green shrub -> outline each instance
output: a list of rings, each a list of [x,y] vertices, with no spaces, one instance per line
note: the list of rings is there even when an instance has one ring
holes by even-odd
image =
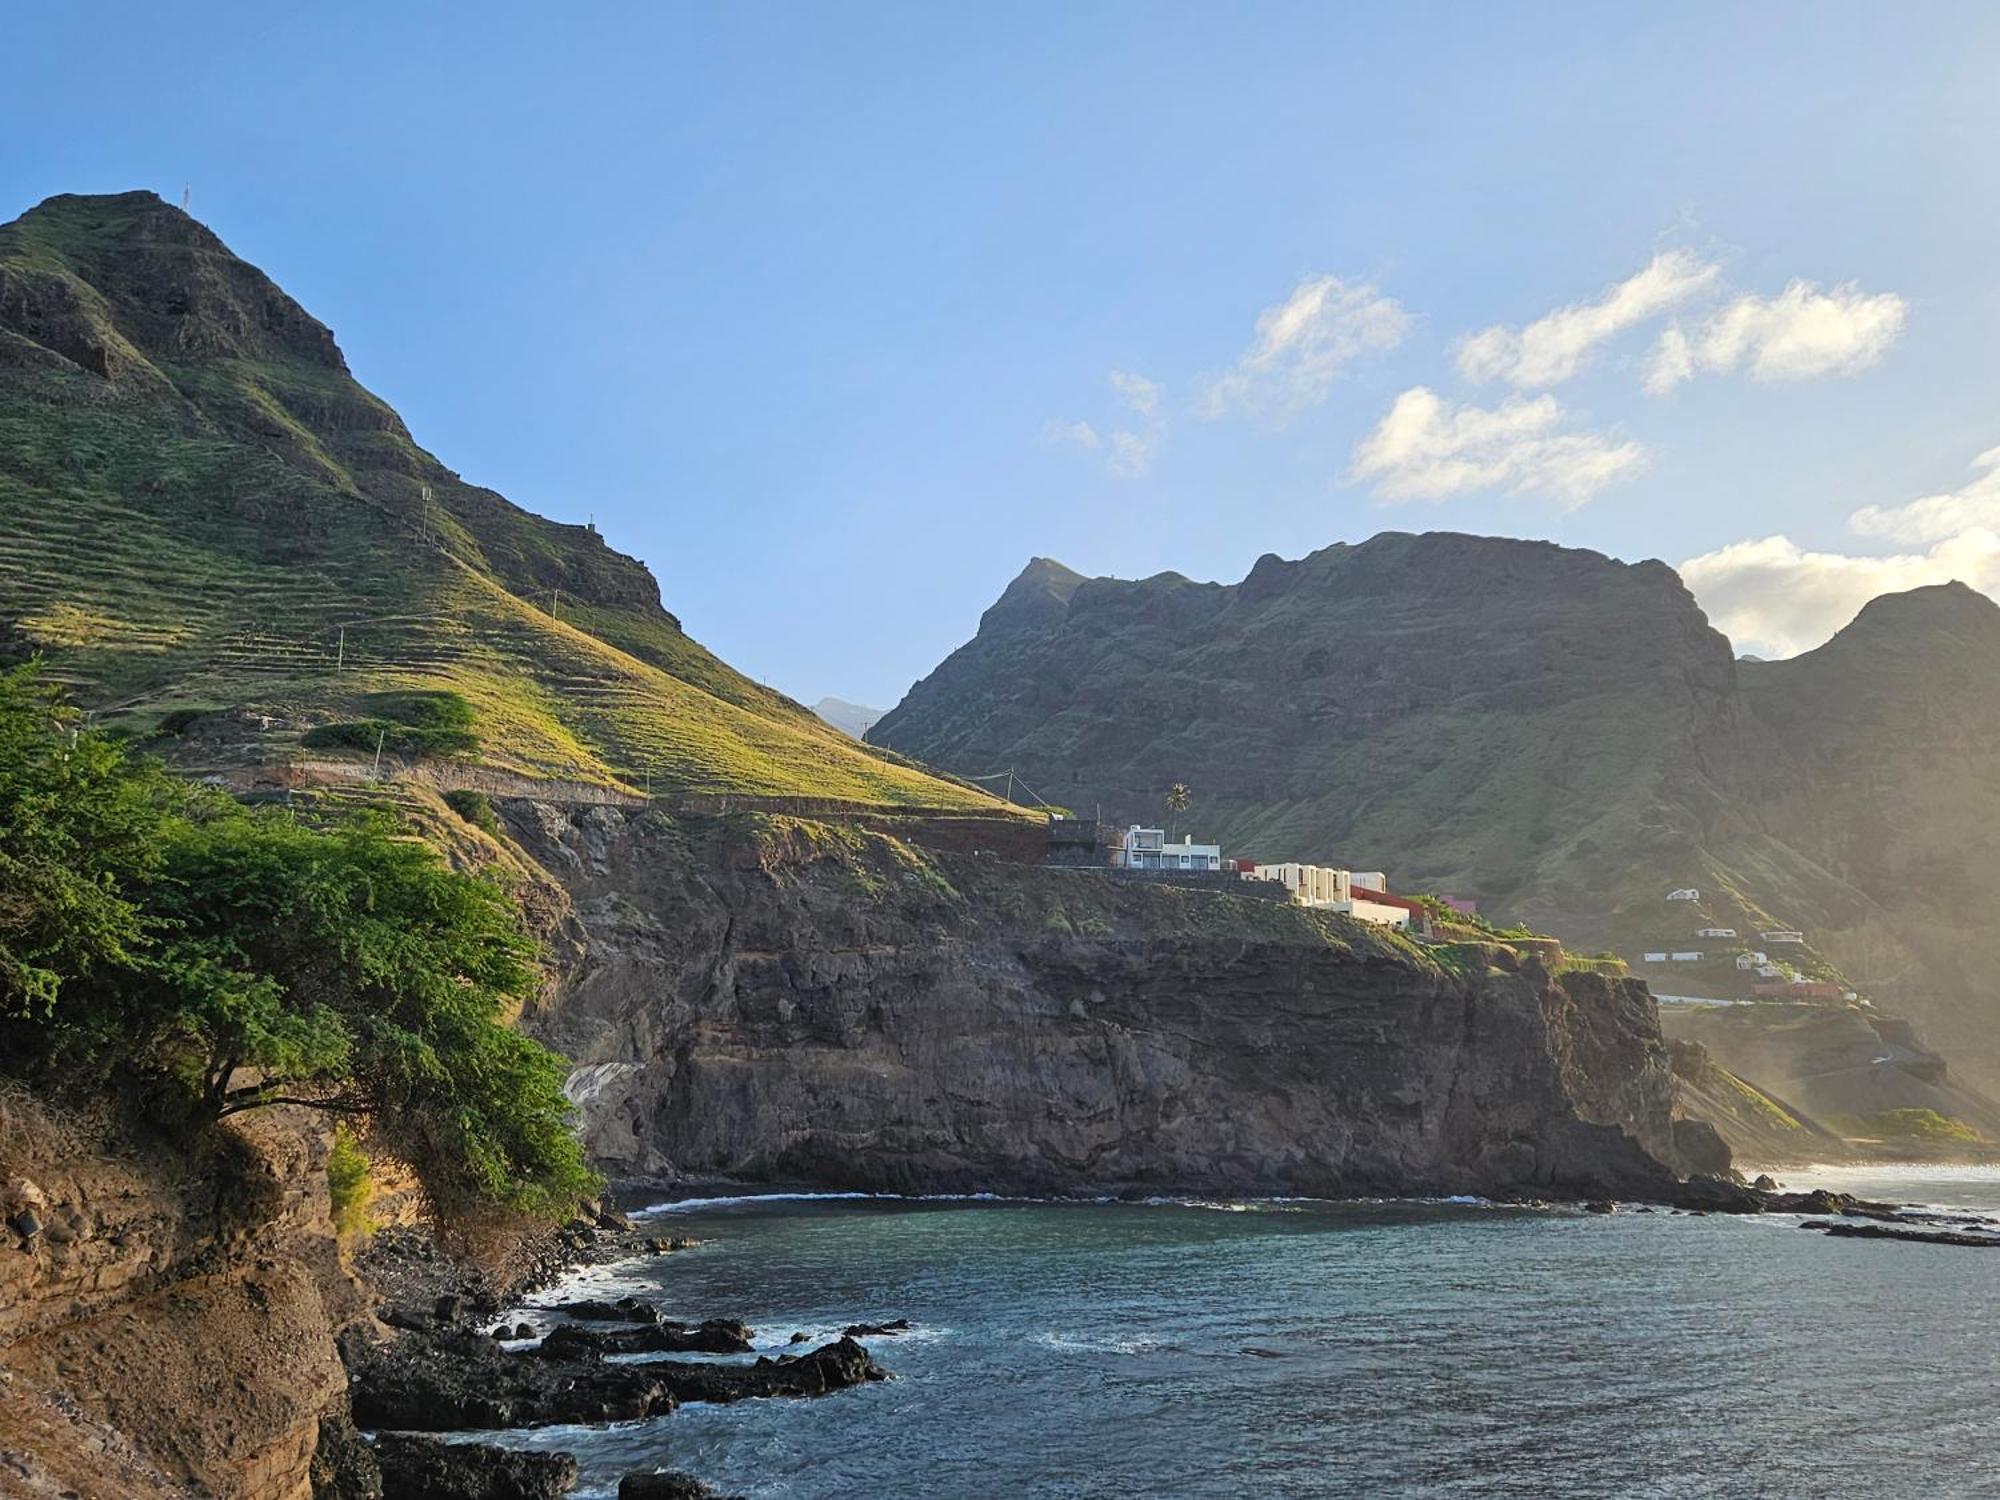
[[[338,1234],[344,1236],[370,1233],[376,1227],[369,1211],[376,1192],[369,1159],[348,1127],[342,1124],[336,1126],[327,1167],[333,1221]]]
[[[450,690],[411,690],[369,694],[361,702],[370,714],[359,720],[332,723],[309,730],[300,741],[306,748],[332,748],[411,755],[458,755],[476,751],[480,742],[474,730],[477,714],[465,697]]]
[[[303,826],[276,808],[246,809],[215,791],[190,786],[85,729],[30,667],[0,674],[0,1065],[119,1088],[135,1079],[158,1079],[214,1119],[281,1102],[372,1116],[377,1139],[416,1170],[434,1204],[447,1213],[480,1201],[554,1214],[589,1193],[595,1181],[570,1130],[562,1060],[503,1024],[537,986],[536,950],[510,897],[487,880],[451,870],[439,853],[378,812],[324,830]]]
[[[503,830],[499,817],[486,795],[475,790],[461,789],[445,792],[444,801],[463,820],[491,836],[501,837]]]

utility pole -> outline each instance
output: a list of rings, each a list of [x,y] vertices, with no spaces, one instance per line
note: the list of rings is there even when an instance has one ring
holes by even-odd
[[[1006,799],[1011,806],[1014,801],[1013,791],[1015,778],[1013,768],[1007,772],[1007,782]]]
[[[371,780],[380,781],[380,767],[386,735],[386,727],[378,732],[378,743],[375,754],[373,768],[371,774]]]
[[[344,667],[344,646],[345,628],[343,624],[339,629],[339,634],[337,648],[337,660],[336,665],[338,670]]]
[[[553,618],[559,619],[560,588],[556,587],[553,591],[550,612]]]

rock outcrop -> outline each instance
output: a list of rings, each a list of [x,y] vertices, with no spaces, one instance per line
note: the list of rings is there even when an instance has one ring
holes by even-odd
[[[1413,945],[1347,920],[1260,901],[920,851],[880,834],[780,819],[676,820],[618,809],[506,803],[510,832],[569,892],[572,972],[559,997],[526,1023],[579,1062],[572,1084],[593,1153],[612,1171],[630,1176],[789,1182],[896,1191],[1641,1194],[1666,1192],[1690,1138],[1674,1126],[1669,1061],[1645,987],[1501,953],[1461,974],[1442,969]]]
[[[105,1500],[197,1493],[229,1500],[303,1500],[324,1416],[341,1408],[346,1384],[333,1331],[362,1310],[362,1296],[339,1264],[326,1195],[325,1134],[299,1112],[277,1109],[210,1131],[188,1151],[113,1126],[69,1127],[23,1093],[0,1102],[7,1130],[0,1146],[6,1171],[33,1183],[43,1201],[43,1232],[0,1253],[0,1490],[28,1496],[85,1494]]]

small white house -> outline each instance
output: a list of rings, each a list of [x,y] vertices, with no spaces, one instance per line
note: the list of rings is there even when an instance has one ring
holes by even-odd
[[[1310,907],[1325,907],[1348,901],[1351,897],[1352,884],[1350,871],[1291,862],[1256,865],[1248,878],[1279,881],[1290,893],[1294,904]]]
[[[1701,961],[1705,955],[1699,951],[1675,951],[1670,954],[1670,961],[1677,962],[1692,962]]]
[[[1735,961],[1736,967],[1741,971],[1749,971],[1768,964],[1768,958],[1765,952],[1758,951],[1739,954]]]
[[[1647,952],[1642,955],[1642,961],[1648,963],[1663,963],[1669,960],[1666,951],[1657,952]]]
[[[1761,932],[1760,937],[1768,943],[1779,944],[1803,944],[1805,940],[1802,931],[1793,929],[1779,929]]]
[[[1694,935],[1702,939],[1723,938],[1734,938],[1738,935],[1735,929],[1720,927],[1708,927],[1706,928],[1698,929]]]
[[[1167,843],[1164,830],[1131,825],[1113,852],[1113,867],[1141,870],[1174,870],[1217,871],[1221,870],[1221,847],[1216,844],[1195,844],[1189,834],[1178,843]]]
[[[1698,888],[1678,888],[1668,892],[1665,899],[1670,902],[1697,902],[1701,899]]]

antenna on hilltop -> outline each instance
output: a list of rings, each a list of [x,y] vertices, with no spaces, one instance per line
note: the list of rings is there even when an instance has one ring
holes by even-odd
[[[190,212],[191,196],[191,185],[184,185],[180,206],[184,214]]]

